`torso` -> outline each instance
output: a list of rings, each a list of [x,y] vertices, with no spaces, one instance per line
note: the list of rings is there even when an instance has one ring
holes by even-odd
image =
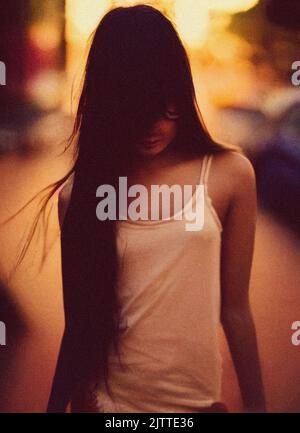
[[[168,230],[169,224],[165,223],[149,227],[122,223],[119,241],[120,255],[126,260],[122,262],[119,294],[121,301],[124,330],[123,339],[125,363],[136,366],[132,377],[120,369],[113,353],[111,360],[113,367],[111,378],[118,404],[118,411],[135,410],[140,411],[157,409],[157,405],[166,409],[191,412],[196,411],[201,406],[208,406],[218,399],[220,386],[220,362],[217,345],[216,332],[220,308],[220,256],[221,232],[208,201],[206,201],[208,215],[203,232],[195,233],[183,232],[180,221],[171,226],[172,230]],[[141,184],[149,189],[151,185],[192,185],[195,189],[199,181],[203,158],[198,158],[176,161],[156,170],[140,170],[128,177],[128,185]],[[208,194],[223,227],[233,195],[233,182],[229,167],[235,162],[230,152],[214,155],[207,186]],[[136,389],[132,396],[138,396],[129,401],[127,392],[125,399],[122,393],[128,388],[128,381],[136,384],[146,382],[150,387],[168,387],[168,397],[161,396],[161,401],[152,400],[149,394],[145,400],[139,398],[139,392],[144,396],[144,391]],[[96,411],[117,411],[103,388],[102,388],[96,396]],[[173,352],[176,345],[162,351],[165,341],[171,341],[175,334],[179,342],[178,347],[186,347],[186,351]],[[174,367],[182,376],[179,380],[183,389],[173,377],[165,378],[171,362],[175,362]],[[149,369],[148,353],[159,354],[160,361]],[[194,351],[194,347],[199,347],[192,359],[183,357]],[[203,370],[208,369],[203,378],[199,378],[198,366]],[[188,372],[193,373],[190,379],[184,374],[188,364]],[[172,280],[171,268],[176,270],[176,278]],[[178,323],[179,327],[174,334],[173,326]],[[186,329],[193,330],[187,339]],[[144,354],[135,348],[145,348]],[[149,319],[141,321],[140,315]],[[157,383],[159,376],[164,383]],[[180,398],[187,393],[188,398]],[[172,294],[168,288],[172,286]],[[72,190],[68,187],[67,194]],[[141,380],[136,380],[139,374]]]
[[[187,229],[188,222],[194,222],[194,215],[191,220],[190,206],[185,206],[184,218],[179,220],[159,218],[155,221],[122,221],[118,223],[117,245],[119,261],[119,270],[117,290],[120,308],[120,345],[121,363],[113,349],[109,359],[110,371],[109,382],[113,395],[109,395],[102,383],[95,395],[95,411],[104,412],[196,412],[202,407],[208,407],[220,399],[221,385],[221,359],[218,344],[217,333],[220,317],[220,274],[221,226],[212,206],[206,183],[209,172],[208,161],[213,159],[206,157],[202,170],[202,160],[174,164],[169,170],[151,171],[149,176],[131,176],[130,182],[144,184],[188,184],[205,186],[203,202],[196,200],[197,194],[192,196],[197,208],[204,210],[203,227]]]

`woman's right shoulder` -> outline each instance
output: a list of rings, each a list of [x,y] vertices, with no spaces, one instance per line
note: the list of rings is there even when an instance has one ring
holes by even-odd
[[[62,185],[58,195],[58,213],[60,228],[62,228],[63,222],[69,205],[74,181],[74,173],[72,173],[63,185]]]

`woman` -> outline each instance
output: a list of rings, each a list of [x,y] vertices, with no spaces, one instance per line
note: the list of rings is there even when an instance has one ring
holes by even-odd
[[[76,119],[74,133],[78,138],[76,160],[73,170],[55,186],[60,189],[58,206],[61,229],[63,286],[66,324],[48,407],[48,412],[63,412],[71,401],[73,411],[114,412],[187,412],[214,411],[220,399],[221,367],[217,339],[217,326],[221,318],[235,365],[245,409],[263,412],[265,405],[254,326],[249,305],[248,291],[256,216],[255,181],[253,170],[248,160],[234,149],[213,142],[200,119],[189,62],[183,46],[171,22],[157,10],[147,5],[112,9],[101,21],[94,35],[87,62],[85,78]],[[163,203],[154,203],[159,209],[157,220],[107,219],[100,222],[95,213],[99,201],[96,192],[100,185],[111,185],[117,192],[120,177],[127,177],[128,186],[142,185],[149,191],[151,185],[192,185],[192,192],[179,210],[174,199],[170,199],[170,218],[164,218]],[[204,220],[201,230],[184,230],[185,219],[179,220],[174,217],[188,205],[197,206],[198,186],[202,184]]]

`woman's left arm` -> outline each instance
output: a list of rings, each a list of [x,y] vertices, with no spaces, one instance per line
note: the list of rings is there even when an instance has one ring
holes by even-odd
[[[231,180],[232,187],[230,204],[223,230],[222,237],[221,278],[222,296],[221,319],[238,378],[242,398],[245,411],[262,412],[266,411],[264,391],[257,345],[256,332],[249,302],[249,285],[254,245],[257,205],[256,198],[256,187],[254,170],[248,159],[241,155],[235,155],[231,161]]]

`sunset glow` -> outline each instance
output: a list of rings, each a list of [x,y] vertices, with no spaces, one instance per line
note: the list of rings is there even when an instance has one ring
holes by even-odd
[[[255,6],[260,0],[155,0],[144,2],[166,12],[170,17],[174,17],[175,23],[181,36],[190,48],[194,48],[201,47],[205,41],[210,25],[210,20],[209,15],[210,11],[218,11],[230,14],[245,11]],[[67,26],[66,30],[67,34],[67,40],[87,39],[95,28],[101,18],[111,7],[124,6],[129,6],[142,3],[142,1],[130,0],[66,0],[66,6]]]

